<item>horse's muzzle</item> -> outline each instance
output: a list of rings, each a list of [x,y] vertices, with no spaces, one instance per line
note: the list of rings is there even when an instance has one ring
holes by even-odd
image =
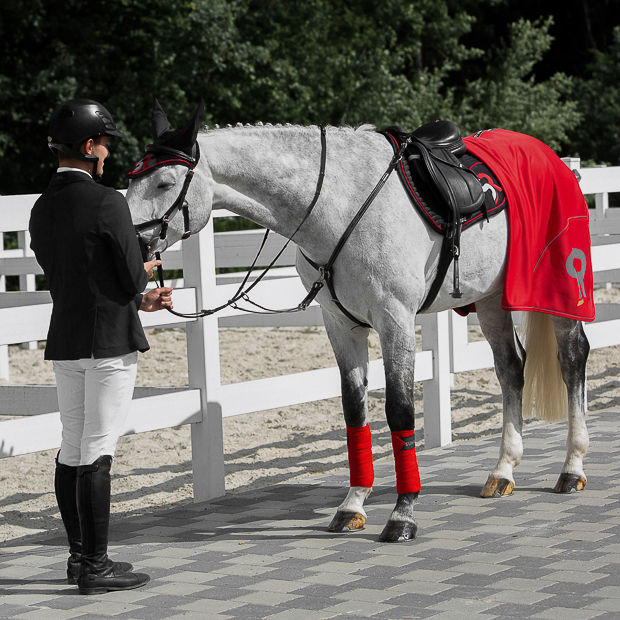
[[[136,231],[141,254],[144,262],[150,261],[155,259],[155,252],[163,252],[169,246],[166,240],[161,241],[159,237],[153,238],[147,242],[140,232]]]

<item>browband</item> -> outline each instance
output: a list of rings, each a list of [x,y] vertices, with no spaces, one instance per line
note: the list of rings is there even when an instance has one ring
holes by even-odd
[[[128,177],[133,178],[151,171],[158,166],[171,165],[183,165],[194,170],[200,159],[200,151],[197,142],[195,145],[195,157],[192,157],[183,151],[160,145],[154,144],[147,145],[145,156],[136,163],[133,168],[128,174]]]

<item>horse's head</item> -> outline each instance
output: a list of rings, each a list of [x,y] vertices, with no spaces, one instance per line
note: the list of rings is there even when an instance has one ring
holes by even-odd
[[[204,109],[204,100],[200,103],[193,118],[182,131],[170,130],[167,117],[156,99],[152,117],[153,142],[147,146],[145,156],[136,163],[129,175],[129,185],[127,196],[134,224],[143,249],[150,254],[164,250],[170,245],[200,230],[207,223],[211,208],[208,183],[203,179],[191,181],[195,174],[198,178],[205,175],[196,168],[201,155],[197,141],[200,116]]]

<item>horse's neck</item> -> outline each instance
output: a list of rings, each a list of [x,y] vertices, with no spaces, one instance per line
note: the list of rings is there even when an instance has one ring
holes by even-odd
[[[287,236],[291,235],[301,221],[314,195],[319,174],[321,151],[320,133],[317,127],[303,128],[251,127],[210,131],[200,136],[201,147],[215,184],[213,202],[213,209],[226,208],[244,217]]]

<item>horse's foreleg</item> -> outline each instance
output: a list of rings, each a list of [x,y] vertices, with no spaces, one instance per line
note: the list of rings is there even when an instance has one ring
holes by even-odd
[[[586,364],[589,352],[589,344],[581,323],[574,320],[552,316],[552,321],[558,343],[558,354],[563,380],[567,387],[569,428],[567,442],[567,456],[559,478],[554,490],[559,493],[564,493],[583,490],[586,485],[586,478],[583,467],[583,463],[589,444],[589,439],[585,421],[585,402]]]
[[[352,330],[350,324],[345,323],[323,310],[325,326],[340,370],[341,378],[342,403],[347,432],[347,446],[350,474],[350,487],[347,497],[339,507],[328,529],[337,532],[363,529],[367,517],[363,504],[371,491],[374,480],[371,434],[367,419],[368,410],[367,401],[368,343],[368,329],[359,327]]]
[[[414,316],[406,316],[401,325],[382,325],[380,333],[386,377],[386,417],[390,429],[395,462],[397,492],[398,496],[396,505],[380,536],[381,542],[398,542],[415,539],[418,527],[414,517],[413,507],[420,491],[420,479],[415,448],[414,385],[415,338]]]
[[[513,469],[519,464],[523,454],[522,429],[523,424],[522,409],[522,396],[524,384],[524,351],[515,333],[511,313],[501,310],[501,290],[475,304],[481,328],[493,351],[495,370],[501,387],[503,400],[503,426],[499,460],[490,475],[481,493],[481,497],[489,497],[510,495],[514,488]]]

